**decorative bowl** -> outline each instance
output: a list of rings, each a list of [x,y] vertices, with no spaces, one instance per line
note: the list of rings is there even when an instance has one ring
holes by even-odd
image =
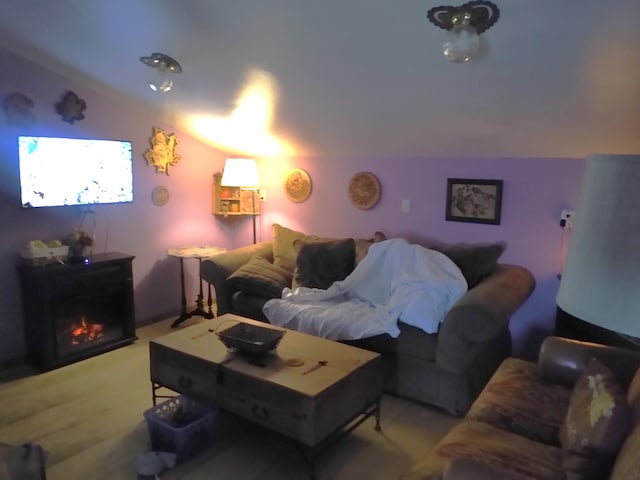
[[[234,349],[240,352],[255,355],[265,354],[276,348],[284,335],[285,331],[269,328],[261,327],[245,323],[237,323],[231,327],[224,329],[216,334],[228,349]]]

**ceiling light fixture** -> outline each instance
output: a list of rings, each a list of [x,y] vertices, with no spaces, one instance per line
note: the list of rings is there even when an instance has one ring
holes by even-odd
[[[473,0],[458,7],[446,6],[434,7],[427,12],[427,17],[431,23],[449,32],[447,41],[443,45],[443,54],[450,61],[456,63],[464,63],[468,62],[477,56],[480,49],[480,40],[479,35],[495,24],[501,14],[498,7],[490,1],[482,0]]]
[[[149,86],[153,91],[165,93],[171,90],[173,86],[173,80],[171,75],[182,73],[182,68],[178,61],[171,57],[165,54],[156,52],[148,56],[140,57],[140,61],[154,70],[153,78],[149,81]]]

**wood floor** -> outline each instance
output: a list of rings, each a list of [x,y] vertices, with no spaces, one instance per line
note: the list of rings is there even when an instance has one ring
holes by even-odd
[[[0,442],[19,444],[29,442],[40,443],[48,453],[47,480],[132,480],[140,478],[136,471],[136,458],[150,450],[147,426],[142,413],[152,406],[149,376],[148,342],[155,337],[171,332],[171,319],[137,329],[138,340],[133,344],[47,373],[37,373],[25,367],[0,379]],[[438,410],[395,397],[385,396],[382,403],[382,433],[375,432],[373,418],[368,420],[318,458],[316,469],[317,480],[380,480],[397,479],[434,445],[458,420]],[[300,453],[290,442],[253,424],[227,414],[221,414],[218,420],[214,445],[172,469],[163,471],[159,476],[163,480],[188,479],[280,480],[308,478],[308,467]],[[200,320],[192,318],[180,326],[184,328]]]

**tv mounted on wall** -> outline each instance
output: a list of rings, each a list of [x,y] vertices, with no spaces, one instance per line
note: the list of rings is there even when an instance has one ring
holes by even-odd
[[[21,201],[24,208],[78,205],[124,203],[133,202],[133,176],[132,145],[131,141],[115,140],[66,138],[34,136],[18,136],[18,144],[20,175]]]

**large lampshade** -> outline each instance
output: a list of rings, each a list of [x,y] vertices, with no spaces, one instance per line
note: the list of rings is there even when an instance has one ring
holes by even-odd
[[[592,155],[586,158],[586,166],[575,214],[574,224],[556,303],[561,309],[579,319],[612,331],[640,338],[640,155]]]
[[[251,159],[228,158],[225,163],[221,183],[222,186],[233,186],[247,188],[258,188],[260,183],[258,172],[255,160]]]

